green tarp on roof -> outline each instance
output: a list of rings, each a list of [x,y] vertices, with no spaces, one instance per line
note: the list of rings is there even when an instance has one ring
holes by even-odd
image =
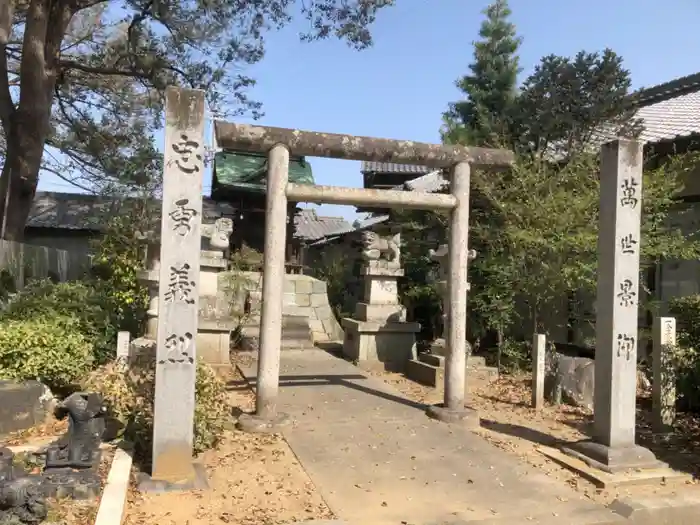
[[[215,181],[217,185],[234,189],[261,192],[265,191],[265,181],[267,169],[267,156],[263,154],[244,152],[234,152],[228,151],[216,153],[214,163]],[[289,173],[289,182],[301,184],[314,184],[311,166],[303,157],[290,158]]]

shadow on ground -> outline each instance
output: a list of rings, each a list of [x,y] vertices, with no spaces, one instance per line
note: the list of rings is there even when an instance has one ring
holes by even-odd
[[[564,442],[552,436],[534,429],[517,425],[497,422],[492,420],[481,419],[481,426],[486,429],[497,433],[524,439],[533,443],[551,447],[556,447]]]
[[[356,383],[355,381],[368,379],[366,376],[358,374],[356,375],[306,375],[280,376],[279,384],[281,388],[326,385],[332,385],[341,386],[388,400],[394,402],[422,410],[427,408],[426,404],[415,402],[405,398],[367,386]]]

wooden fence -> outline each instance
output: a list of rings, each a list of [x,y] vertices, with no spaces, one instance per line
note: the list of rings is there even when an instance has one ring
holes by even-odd
[[[80,279],[90,267],[90,255],[84,252],[73,252],[41,246],[27,244],[10,241],[0,240],[0,270],[6,270],[13,276],[17,290],[23,288],[29,280],[47,278],[58,281],[64,281]]]

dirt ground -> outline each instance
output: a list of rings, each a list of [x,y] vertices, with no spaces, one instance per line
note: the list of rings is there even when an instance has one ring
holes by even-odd
[[[249,525],[273,524],[333,517],[313,484],[282,437],[248,434],[231,429],[218,449],[206,452],[199,459],[206,465],[211,489],[204,491],[179,492],[160,494],[142,494],[131,488],[124,525],[207,525],[218,523]],[[237,372],[228,371],[227,376],[231,406],[250,412],[255,407],[253,394],[243,383]]]
[[[495,446],[544,471],[547,475],[560,480],[591,499],[603,503],[608,504],[618,497],[652,493],[672,494],[681,487],[658,486],[600,490],[588,481],[545,457],[539,450],[543,446],[552,446],[565,441],[574,441],[588,437],[585,433],[592,423],[592,414],[584,409],[567,406],[548,406],[539,412],[530,408],[531,391],[530,386],[531,377],[526,374],[515,376],[504,376],[498,380],[473,382],[468,403],[478,410],[483,427],[478,433]],[[648,393],[641,392],[637,432],[640,443],[652,449],[663,460],[672,462],[673,466],[681,465],[684,471],[697,474],[700,466],[700,419],[681,415],[675,432],[663,437],[655,436],[651,433],[645,406],[648,402]],[[425,387],[407,379],[402,374],[374,371],[368,373],[380,377],[412,400],[425,403],[437,403],[442,401],[443,393],[442,388]]]

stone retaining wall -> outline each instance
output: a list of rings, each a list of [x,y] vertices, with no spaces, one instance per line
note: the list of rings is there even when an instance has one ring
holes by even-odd
[[[331,309],[328,298],[326,283],[308,275],[290,274],[285,274],[283,302],[283,315],[302,316],[308,318],[314,342],[333,341],[343,340],[344,334]],[[234,295],[245,295],[250,294],[254,322],[258,322],[263,280],[261,272],[222,272],[219,277],[219,290],[236,288]],[[236,293],[243,290],[244,294]]]

